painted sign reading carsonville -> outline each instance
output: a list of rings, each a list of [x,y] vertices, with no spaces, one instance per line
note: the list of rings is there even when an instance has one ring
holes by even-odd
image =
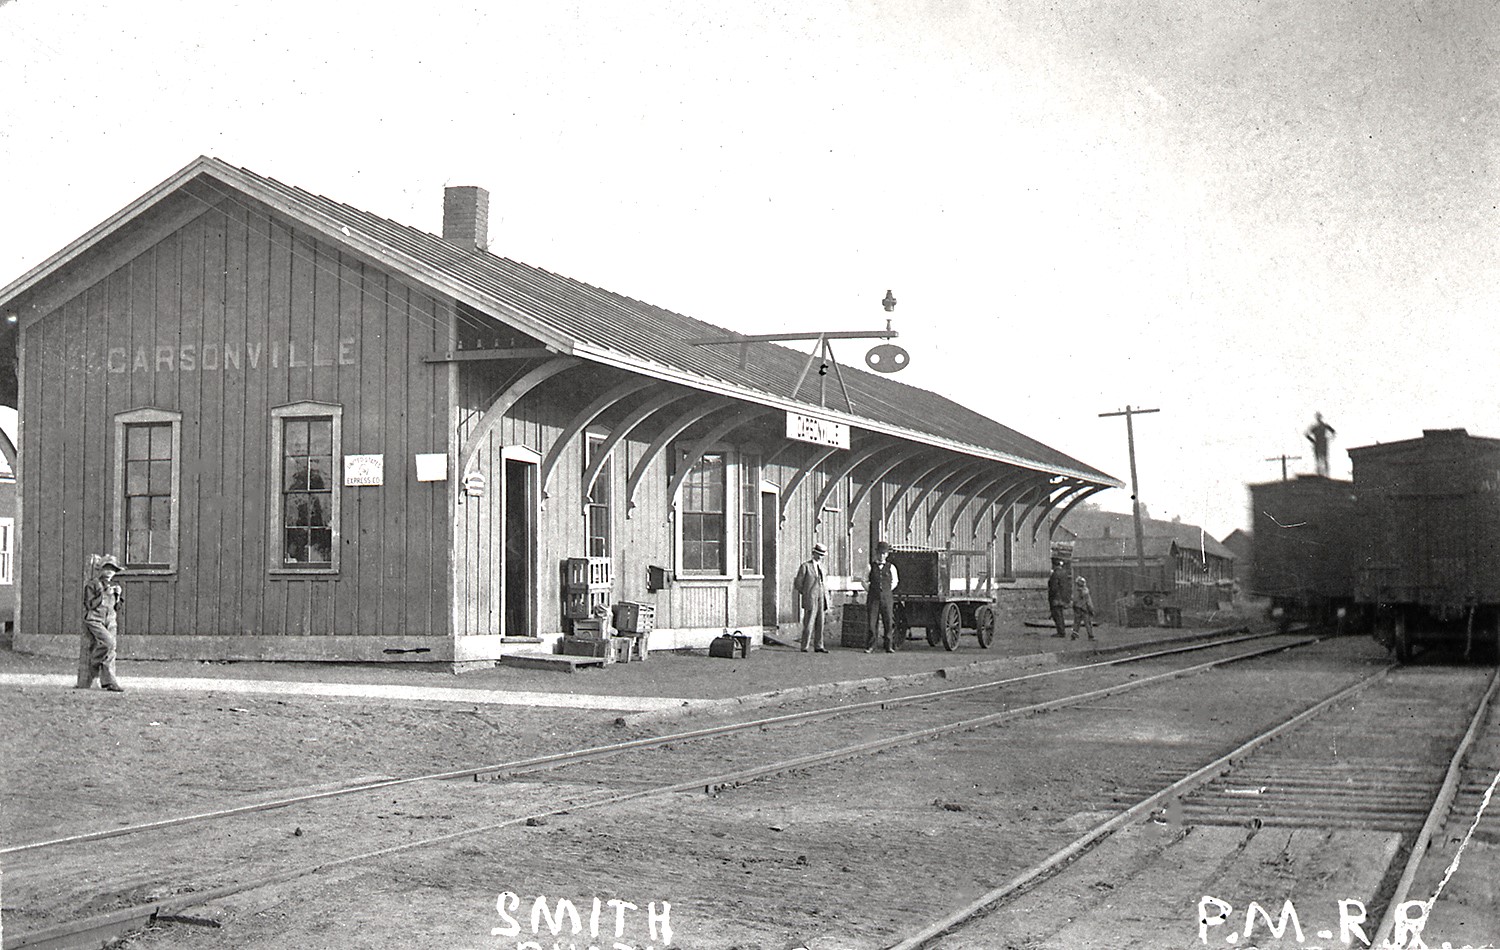
[[[358,341],[353,336],[326,344],[316,340],[310,345],[289,341],[231,343],[227,342],[192,342],[146,346],[108,348],[103,366],[110,373],[202,372],[290,368],[357,365],[358,359]]]
[[[786,437],[792,439],[827,446],[833,446],[847,450],[850,446],[850,427],[846,424],[807,415],[787,409],[786,416]]]
[[[362,455],[345,455],[344,460],[344,486],[383,486],[383,454],[364,454]]]

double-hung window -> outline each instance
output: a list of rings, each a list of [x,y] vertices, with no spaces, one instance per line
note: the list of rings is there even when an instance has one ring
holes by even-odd
[[[721,575],[726,574],[727,496],[725,455],[721,453],[709,453],[702,456],[684,481],[681,490],[681,537],[682,561],[681,570],[684,575]]]
[[[742,453],[739,458],[740,486],[740,572],[745,575],[758,575],[762,574],[761,557],[760,490],[761,468],[759,455]]]
[[[611,495],[613,479],[613,455],[605,459],[592,485],[587,488],[586,511],[587,555],[591,557],[611,557]],[[587,434],[585,438],[584,466],[586,471],[593,463],[599,450],[607,439],[605,435]]]
[[[170,573],[176,570],[177,562],[180,479],[180,443],[181,413],[147,408],[115,415],[114,497],[113,546],[125,567],[135,573]]]
[[[308,402],[272,409],[272,483],[271,568],[276,571],[305,572],[334,572],[339,568],[339,538],[341,435],[341,406]]]

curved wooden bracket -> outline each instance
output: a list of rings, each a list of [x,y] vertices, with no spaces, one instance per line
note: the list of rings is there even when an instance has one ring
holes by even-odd
[[[634,496],[649,467],[670,443],[693,425],[714,412],[733,404],[728,397],[714,397],[688,409],[684,414],[666,426],[650,444],[629,477],[627,484],[627,513],[635,507]]]
[[[1072,499],[1051,522],[1048,533],[1049,542],[1066,516],[1083,501],[1094,494],[1106,490],[1112,486],[1100,485],[1093,487]]]
[[[967,493],[951,517],[948,534],[951,538],[955,534],[964,512],[972,503],[997,485],[1006,484],[1026,478],[1025,470],[1006,467],[989,481],[973,491]],[[979,519],[976,515],[976,524]]]
[[[582,497],[586,500],[591,487],[618,444],[626,438],[649,417],[658,411],[674,403],[696,397],[695,393],[673,390],[666,390],[652,396],[631,412],[613,428],[610,434],[601,445],[582,476]]]
[[[1014,537],[1019,540],[1025,522],[1035,510],[1050,498],[1054,492],[1069,487],[1069,480],[1065,479],[1061,482],[1042,485],[1040,491],[1016,520],[1014,531]]]
[[[951,457],[943,457],[930,464],[925,468],[920,470],[904,484],[887,500],[886,507],[881,517],[882,523],[888,522],[894,511],[897,503],[907,492],[912,490],[920,482],[943,468],[951,466],[962,461],[962,458],[956,460]],[[916,507],[918,501],[914,499],[912,507]],[[923,498],[928,493],[923,492]]]
[[[808,458],[789,481],[781,493],[778,517],[778,521],[785,521],[787,508],[794,493],[807,476],[827,459],[836,453],[843,450],[837,447],[832,446],[821,448]]]
[[[938,518],[950,500],[961,491],[975,485],[982,485],[987,487],[993,483],[993,476],[988,475],[985,468],[981,469],[968,477],[958,481],[941,495],[929,514],[926,529],[929,536],[933,533],[933,528]]]
[[[912,531],[912,525],[925,500],[941,487],[957,479],[953,486],[954,490],[976,477],[988,462],[981,460],[961,458],[956,468],[930,484],[923,490],[908,509],[903,535],[909,537]],[[947,495],[942,496],[942,501],[934,507],[938,512],[953,493],[951,489]]]
[[[2,430],[0,430],[0,454],[2,454],[13,475],[18,472],[17,449],[8,435]]]
[[[1032,543],[1036,542],[1041,527],[1049,513],[1060,504],[1071,496],[1088,488],[1088,484],[1080,482],[1059,493],[1056,497],[1048,501],[1038,512],[1033,526]]]
[[[777,460],[790,448],[797,443],[789,439],[784,441],[762,459],[763,470],[772,464]]]
[[[974,537],[978,538],[978,526],[986,515],[993,511],[996,515],[990,537],[991,544],[998,537],[1002,520],[998,517],[999,513],[1008,508],[1039,485],[1053,477],[1050,473],[1036,473],[1013,484],[987,503],[976,516]]]
[[[654,384],[650,378],[630,378],[604,393],[573,417],[554,440],[541,465],[538,480],[542,497],[547,497],[551,474],[565,449],[572,439],[585,429],[601,414],[627,397]]]
[[[689,448],[684,462],[669,485],[667,493],[668,503],[675,508],[678,491],[688,475],[712,446],[730,432],[742,425],[769,414],[772,410],[764,408],[756,408],[746,414],[742,409],[730,418],[722,421]]]
[[[814,528],[821,525],[824,507],[837,489],[839,483],[849,476],[855,469],[879,452],[889,449],[890,443],[876,441],[852,451],[838,472],[832,475],[820,494],[814,505]]]
[[[528,393],[544,381],[581,363],[576,357],[557,357],[532,369],[505,389],[485,411],[469,435],[459,459],[458,471],[461,478],[469,473],[481,445],[506,412]]]
[[[887,460],[883,467],[874,473],[851,501],[847,515],[849,528],[852,529],[858,510],[877,484],[880,484],[883,478],[899,466],[931,448],[927,445],[915,445],[893,451],[893,458]]]

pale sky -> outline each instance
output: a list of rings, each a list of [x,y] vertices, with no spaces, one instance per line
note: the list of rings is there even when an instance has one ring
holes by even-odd
[[[886,288],[899,298],[893,325],[914,361],[899,379],[941,393],[1128,481],[1124,420],[1097,418],[1128,404],[1162,410],[1136,422],[1142,498],[1156,517],[1179,516],[1219,537],[1247,523],[1245,483],[1279,477],[1272,455],[1302,455],[1292,470],[1312,471],[1303,431],[1319,410],[1337,430],[1332,472],[1348,477],[1346,449],[1450,426],[1500,438],[1500,267],[1497,263],[1497,5],[1487,2],[1296,0],[1006,0],[999,2],[745,0],[719,12],[696,0],[374,3],[0,0],[0,286],[11,281],[202,153],[420,228],[438,232],[444,184],[480,184],[492,192],[492,251],[743,332],[882,329]],[[844,364],[861,367],[866,346],[855,340],[835,350]],[[1128,490],[1097,495],[1106,508],[1128,511]]]

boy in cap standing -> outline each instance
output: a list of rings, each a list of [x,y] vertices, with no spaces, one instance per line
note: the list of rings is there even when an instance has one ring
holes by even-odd
[[[96,576],[87,582],[84,592],[84,630],[82,634],[77,688],[88,689],[96,678],[104,690],[123,693],[123,688],[116,679],[115,666],[117,643],[117,609],[123,598],[121,587],[113,582],[121,567],[113,555],[104,555],[98,562]]]
[[[801,652],[807,652],[810,646],[818,653],[830,652],[824,647],[824,613],[829,607],[822,561],[827,549],[820,543],[814,543],[810,559],[800,565],[794,581],[794,589],[801,613]]]

